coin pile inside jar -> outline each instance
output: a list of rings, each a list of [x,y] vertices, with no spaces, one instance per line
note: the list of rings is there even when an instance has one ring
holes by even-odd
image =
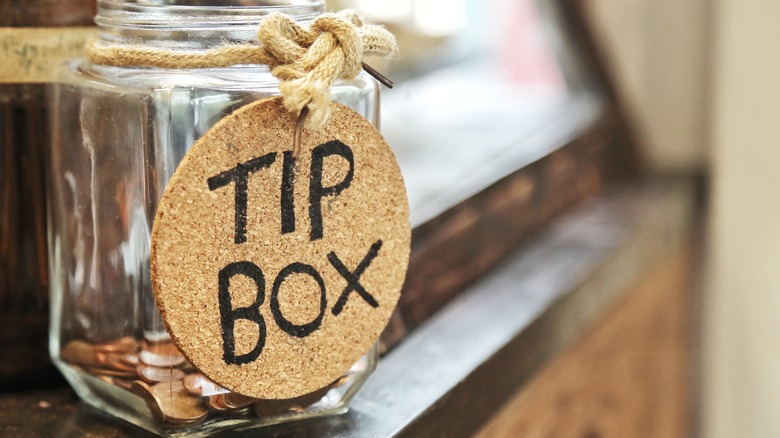
[[[152,343],[140,342],[131,337],[124,337],[107,343],[93,343],[78,339],[69,342],[61,351],[61,359],[69,364],[106,382],[126,390],[143,399],[155,420],[175,425],[189,425],[201,422],[211,413],[232,417],[254,414],[260,417],[265,417],[304,410],[324,397],[330,389],[343,385],[348,379],[343,377],[327,387],[294,399],[284,400],[261,400],[233,393],[213,382],[195,370],[171,341]]]

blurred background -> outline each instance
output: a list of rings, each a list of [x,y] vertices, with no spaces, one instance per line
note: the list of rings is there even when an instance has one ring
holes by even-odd
[[[780,437],[780,345],[780,256],[779,203],[775,192],[779,178],[780,150],[777,143],[780,87],[769,80],[780,73],[780,25],[780,2],[758,0],[685,0],[672,2],[636,0],[594,0],[589,2],[595,26],[645,146],[646,156],[657,170],[704,172],[709,182],[707,222],[701,224],[707,231],[703,296],[703,336],[701,415],[703,437]]]
[[[708,191],[706,220],[699,224],[707,236],[703,279],[700,417],[703,437],[780,437],[780,314],[780,196],[775,195],[780,179],[780,87],[774,79],[780,76],[780,2],[769,0],[591,0],[574,2],[585,9],[643,149],[642,153],[654,172],[706,175]],[[370,18],[386,23],[402,38],[401,71],[410,74],[472,55],[478,45],[494,56],[493,73],[509,84],[535,84],[548,99],[562,93],[564,72],[539,47],[551,39],[534,38],[533,9],[522,11],[524,2],[497,0],[482,2],[466,0],[345,0],[328,2],[332,8],[354,7]],[[500,42],[510,32],[523,33],[525,46],[502,47]],[[445,88],[454,92],[458,80],[456,71]],[[392,104],[388,115],[395,117]]]

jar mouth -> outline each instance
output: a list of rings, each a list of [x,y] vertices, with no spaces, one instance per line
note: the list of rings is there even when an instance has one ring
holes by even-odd
[[[98,12],[95,18],[96,25],[105,28],[123,28],[172,30],[223,27],[256,26],[266,16],[273,12],[285,13],[298,21],[310,21],[325,11],[325,0],[152,0],[98,0]]]

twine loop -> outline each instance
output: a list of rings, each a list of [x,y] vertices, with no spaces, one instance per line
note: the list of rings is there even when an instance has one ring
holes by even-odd
[[[105,65],[152,67],[178,69],[223,67],[250,64],[265,64],[280,82],[279,86],[287,110],[297,113],[308,107],[307,127],[321,127],[327,120],[331,111],[330,89],[337,79],[352,80],[361,72],[365,56],[387,57],[397,54],[397,45],[394,36],[383,27],[364,23],[355,11],[348,10],[335,13],[326,13],[315,18],[308,30],[288,16],[277,12],[269,14],[261,23],[257,34],[258,44],[225,44],[206,51],[185,51],[94,41],[87,46],[86,55],[92,62]]]

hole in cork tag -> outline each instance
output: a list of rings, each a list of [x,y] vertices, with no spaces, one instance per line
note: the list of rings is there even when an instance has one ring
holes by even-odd
[[[305,106],[301,111],[298,117],[294,133],[293,142],[292,158],[296,160],[300,156],[300,151],[302,138],[302,134],[306,118],[308,116],[309,110],[308,106]]]

